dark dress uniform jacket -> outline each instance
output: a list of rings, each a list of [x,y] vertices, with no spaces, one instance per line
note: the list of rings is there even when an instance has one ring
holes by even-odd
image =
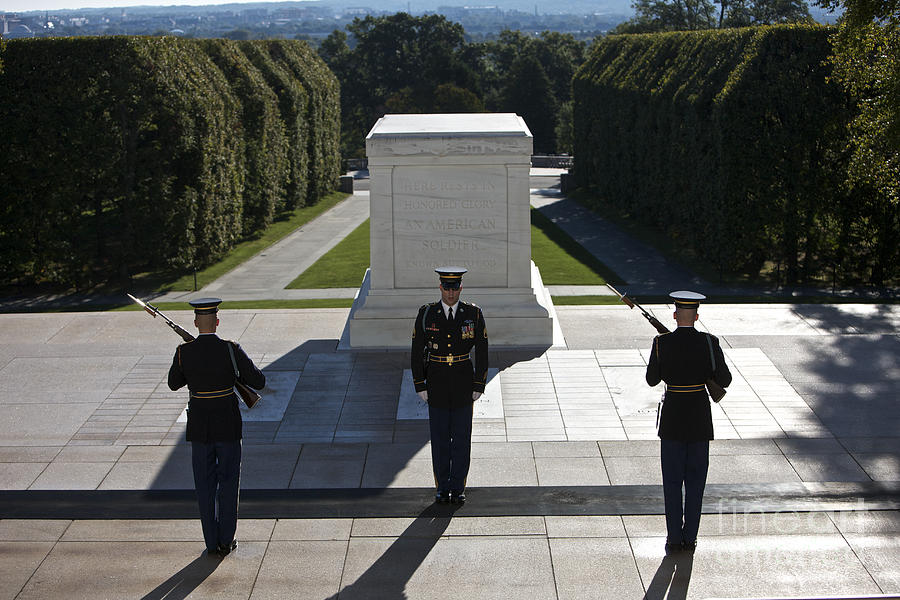
[[[236,441],[242,439],[242,423],[237,396],[233,388],[235,381],[234,370],[228,350],[228,343],[232,345],[242,381],[253,388],[260,389],[265,386],[265,376],[253,363],[237,343],[221,339],[215,335],[200,335],[193,341],[182,344],[177,348],[168,376],[168,386],[174,391],[187,384],[191,394],[187,412],[187,441],[207,443]]]
[[[438,407],[458,407],[472,402],[472,392],[484,392],[488,367],[488,341],[484,318],[481,309],[474,304],[458,301],[454,311],[454,320],[448,323],[441,301],[425,305],[419,309],[413,332],[411,352],[411,368],[416,391],[428,390],[428,404]],[[468,355],[474,349],[474,360],[456,359],[451,364],[443,357]],[[432,361],[429,356],[439,359]]]
[[[699,331],[692,327],[678,327],[675,331],[659,335],[654,340],[646,373],[646,381],[651,387],[665,380],[666,390],[660,416],[658,436],[662,439],[691,442],[713,439],[713,428],[709,398],[704,383],[710,377],[723,387],[727,387],[733,378],[727,366],[718,340],[715,336]],[[710,351],[710,341],[715,362],[715,371]]]

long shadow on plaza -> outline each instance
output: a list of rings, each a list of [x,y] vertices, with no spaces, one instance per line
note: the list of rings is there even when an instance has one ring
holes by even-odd
[[[188,597],[214,572],[221,562],[219,558],[209,556],[204,553],[147,594],[141,600],[182,600]]]
[[[691,577],[693,562],[693,553],[687,552],[664,556],[648,587],[643,600],[686,600]]]
[[[754,339],[774,364],[838,443],[830,447],[849,452],[850,458],[809,453],[806,459],[819,477],[837,481],[900,480],[900,453],[897,433],[900,429],[900,413],[897,409],[900,392],[900,340],[896,327],[897,314],[896,305],[863,304],[859,305],[796,305],[792,311],[827,335],[805,336],[760,336]],[[797,431],[786,430],[788,437],[807,437],[801,426]]]
[[[376,600],[380,599],[395,600],[406,598],[405,587],[414,574],[424,562],[449,525],[453,515],[459,507],[458,505],[431,505],[420,513],[413,521],[376,560],[370,567],[351,584],[346,586],[327,600],[350,600],[355,599]]]
[[[897,312],[892,305],[861,305],[865,308],[849,313],[834,305],[800,305],[794,310],[805,319],[827,324],[842,330],[842,335],[799,339],[803,349],[798,358],[785,357],[793,363],[780,368],[822,421],[836,437],[896,437],[900,426],[900,414],[897,410],[897,399],[900,395],[900,341],[895,324]],[[798,369],[807,374],[802,379],[795,377]]]

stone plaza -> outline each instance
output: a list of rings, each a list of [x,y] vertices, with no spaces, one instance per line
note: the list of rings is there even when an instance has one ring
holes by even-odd
[[[238,551],[221,561],[205,557],[184,433],[185,392],[170,393],[164,381],[178,337],[144,312],[81,312],[0,314],[0,581],[0,598],[229,598],[542,599],[899,597],[900,593],[900,411],[900,306],[891,304],[711,304],[701,307],[699,328],[719,335],[735,381],[714,413],[715,429],[699,544],[695,555],[664,556],[665,533],[655,421],[660,388],[648,388],[642,379],[654,330],[626,306],[555,306],[562,347],[492,350],[489,390],[477,406],[467,502],[461,507],[434,506],[427,422],[408,385],[409,351],[339,351],[346,333],[349,309],[228,310],[228,299],[290,297],[309,290],[267,290],[264,279],[291,281],[283,254],[354,228],[367,214],[346,218],[346,207],[363,199],[357,194],[250,264],[245,272],[262,273],[264,264],[281,265],[264,278],[248,278],[242,291],[234,273],[200,294],[223,296],[220,335],[237,340],[268,375],[263,404],[246,413]],[[606,261],[629,282],[640,281],[639,268],[609,255]],[[664,323],[671,322],[671,305],[645,305]],[[167,314],[186,327],[193,317],[186,309]]]

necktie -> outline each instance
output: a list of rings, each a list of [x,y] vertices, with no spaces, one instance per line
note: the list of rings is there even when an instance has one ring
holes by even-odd
[[[452,321],[453,319],[453,311],[452,307],[449,307],[448,310],[448,321]]]

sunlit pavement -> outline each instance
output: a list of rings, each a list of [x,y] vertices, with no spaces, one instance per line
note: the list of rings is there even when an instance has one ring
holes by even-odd
[[[223,310],[220,334],[239,341],[270,377],[263,404],[246,415],[243,478],[246,517],[238,526],[239,549],[222,561],[207,558],[190,502],[191,476],[181,417],[187,395],[168,391],[164,379],[178,337],[142,312],[0,315],[0,496],[0,580],[0,597],[19,598],[522,598],[671,598],[823,596],[900,593],[900,452],[897,403],[900,386],[900,308],[894,305],[768,305],[704,305],[698,327],[719,335],[736,381],[714,413],[717,438],[713,443],[707,500],[696,554],[665,557],[657,442],[653,432],[659,391],[643,384],[643,367],[653,330],[626,306],[556,307],[568,348],[492,352],[497,405],[476,418],[468,503],[442,511],[430,504],[431,473],[426,421],[400,409],[407,352],[335,352],[348,310]],[[128,510],[116,510],[116,492],[149,490]],[[7,519],[39,501],[47,514]],[[665,323],[672,307],[647,306]],[[172,318],[189,325],[190,312],[172,311]],[[180,501],[167,504],[153,494],[170,494]]]

